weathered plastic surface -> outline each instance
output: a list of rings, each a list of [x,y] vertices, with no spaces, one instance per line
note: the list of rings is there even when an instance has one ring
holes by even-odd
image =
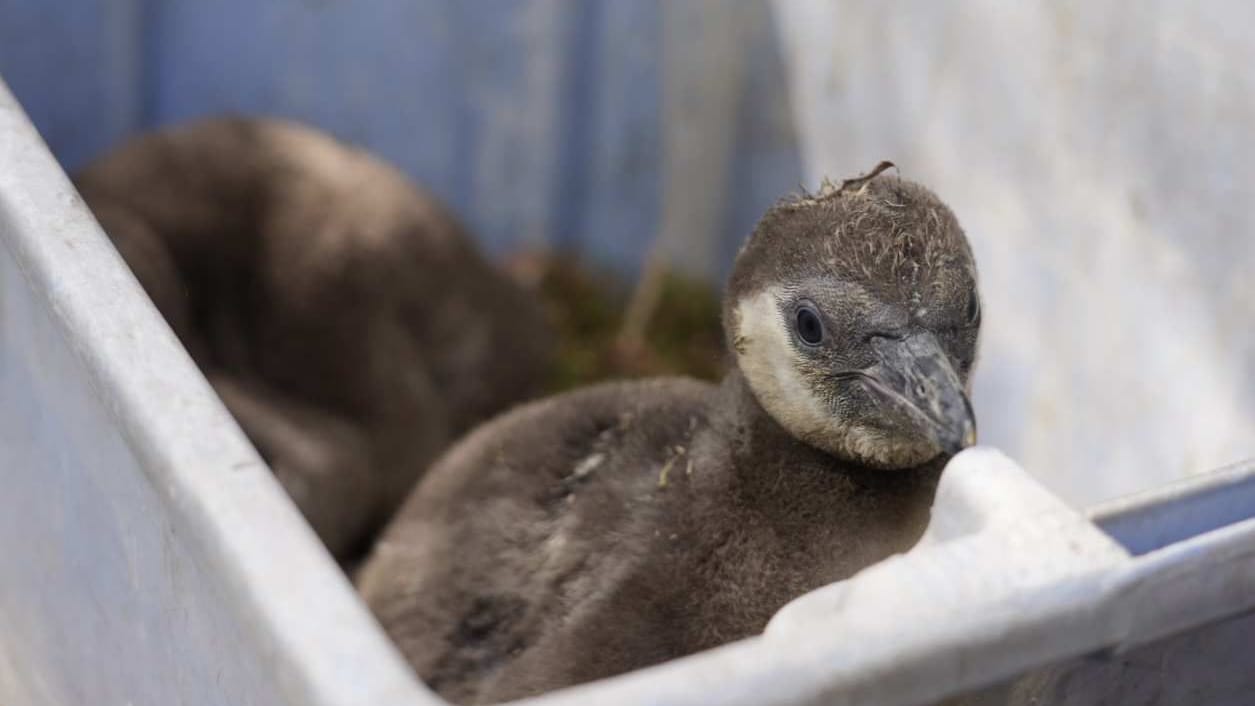
[[[1087,704],[1249,706],[1255,693],[1255,614],[1248,614],[1183,632],[1125,651],[1114,645],[1018,677],[967,700],[971,704],[1004,705],[1056,704],[1070,706],[1083,706]],[[1179,483],[1097,507],[1088,514],[1093,521],[1135,556],[1150,555],[1178,543],[1238,522],[1250,527],[1255,516],[1255,461],[1211,473],[1199,481]],[[1173,591],[1216,595],[1211,586],[1199,587],[1200,582],[1217,586],[1231,580],[1225,571],[1211,577],[1186,570],[1166,552],[1159,568],[1151,564],[1148,570],[1163,573],[1178,584]],[[1220,587],[1215,606],[1228,605],[1226,611],[1240,607],[1226,603],[1229,592],[1249,592],[1250,578],[1255,571],[1250,558],[1255,546],[1247,542],[1232,554],[1248,563],[1232,586]],[[1152,612],[1143,619],[1168,630],[1176,608],[1170,601],[1149,605]],[[1219,552],[1202,541],[1174,548],[1175,557],[1191,551]]]
[[[81,703],[419,706],[440,702],[413,678],[131,277],[6,90],[0,89],[0,566],[0,702],[8,706]],[[534,698],[532,704],[778,705],[875,703],[889,706],[928,703],[984,688],[977,698],[1072,704],[1103,703],[1109,694],[1163,704],[1239,703],[1255,672],[1250,652],[1252,618],[1232,619],[1255,606],[1255,465],[1235,467],[1081,514],[1046,490],[1005,456],[990,449],[972,449],[955,458],[945,472],[929,532],[917,548],[786,605],[763,635],[635,673]],[[1153,680],[1142,667],[1148,658],[1160,667]]]
[[[85,704],[418,704],[429,702],[409,672],[173,336],[80,201],[7,90],[0,83],[0,702],[6,706]]]
[[[932,186],[953,208],[969,234],[981,272],[984,320],[973,398],[983,441],[1003,449],[1078,508],[1255,456],[1255,211],[1250,205],[1255,176],[1255,42],[1248,41],[1255,19],[1255,3],[1226,0],[1204,3],[933,0],[775,0],[808,183],[892,159],[905,176]]]

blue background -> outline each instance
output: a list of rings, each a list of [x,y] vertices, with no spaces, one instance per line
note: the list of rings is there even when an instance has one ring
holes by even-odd
[[[350,3],[331,0],[0,0],[0,75],[9,84],[63,165],[74,170],[130,133],[203,115],[230,112],[299,118],[387,158],[450,204],[494,253],[545,243],[570,248],[631,273],[661,224],[664,188],[686,189],[664,178],[664,80],[693,56],[682,48],[689,29],[698,36],[701,11],[676,12],[657,0],[625,2],[366,0]],[[765,2],[739,3],[748,14],[745,70],[738,75],[736,106],[720,119],[733,121],[728,167],[693,190],[692,200],[717,209],[711,233],[692,233],[700,251],[680,258],[689,269],[720,276],[762,209],[803,182],[777,37]],[[674,23],[671,46],[664,42],[663,21]]]

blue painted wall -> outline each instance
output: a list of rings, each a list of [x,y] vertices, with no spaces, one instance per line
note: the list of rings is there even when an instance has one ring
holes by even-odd
[[[665,82],[670,74],[693,70],[687,54],[667,47],[664,22],[678,22],[662,0],[562,2],[550,0],[364,0],[352,3],[313,0],[0,0],[0,71],[64,165],[73,170],[130,132],[223,111],[279,115],[304,120],[386,157],[452,205],[487,246],[498,252],[544,243],[569,247],[632,271],[661,224],[665,189],[690,190],[695,203],[718,205],[717,234],[692,234],[702,251],[684,261],[717,276],[764,207],[802,181],[775,30],[764,0],[709,4],[706,13],[740,12],[746,27],[741,39],[747,68],[738,75],[739,94],[733,108],[702,119],[731,121],[734,144],[701,149],[731,149],[728,173],[710,175],[707,184],[667,186]],[[682,204],[687,195],[682,191],[668,195]]]

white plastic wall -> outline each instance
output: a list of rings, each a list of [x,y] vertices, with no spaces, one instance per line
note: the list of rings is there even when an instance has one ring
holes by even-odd
[[[6,706],[90,704],[263,704],[338,705],[418,703],[429,701],[217,399],[88,213],[7,90],[0,83],[0,702]]]
[[[847,0],[775,0],[803,154],[811,185],[824,173],[840,177],[890,158],[905,175],[930,185],[952,205],[972,240],[981,270],[985,317],[974,399],[983,442],[1002,448],[1078,507],[1255,455],[1255,208],[1255,144],[1250,127],[1255,124],[1255,4],[1239,2],[1178,3],[962,0],[956,2]]]

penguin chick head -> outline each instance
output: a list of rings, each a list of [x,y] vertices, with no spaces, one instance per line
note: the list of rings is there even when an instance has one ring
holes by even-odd
[[[948,207],[922,185],[880,174],[889,164],[884,163],[869,175],[777,204],[764,215],[737,257],[724,300],[724,327],[739,369],[760,405],[793,436],[836,457],[885,469],[910,468],[942,455],[950,455],[975,442],[975,422],[968,396],[968,376],[975,359],[981,310],[973,257],[961,227]]]

